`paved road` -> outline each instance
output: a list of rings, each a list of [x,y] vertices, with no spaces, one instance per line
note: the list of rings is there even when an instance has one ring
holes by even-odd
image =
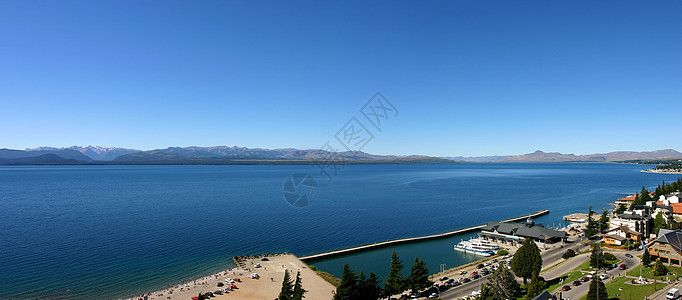
[[[441,293],[441,299],[456,299],[468,296],[472,294],[472,292],[480,290],[480,287],[489,281],[484,277],[457,287],[452,287]],[[558,261],[563,260],[562,255],[568,249],[572,249],[577,252],[580,249],[587,246],[582,246],[583,240],[575,240],[571,236],[568,243],[565,244],[564,248],[555,248],[542,252],[543,261],[543,265],[551,265]],[[559,274],[563,274],[571,270],[571,268]],[[577,267],[580,264],[576,264],[573,268]],[[563,267],[558,270],[565,270]]]
[[[561,291],[560,288],[551,293],[561,293],[563,298],[572,299],[578,299],[583,296],[586,295],[589,289],[589,281],[577,286],[575,286],[568,282],[564,285],[568,285],[572,288],[568,291]],[[633,254],[633,258],[629,258],[625,256],[626,252],[613,252],[609,251],[626,264],[629,269],[638,265],[640,262],[639,258],[635,257],[640,253],[633,251],[627,253]],[[619,268],[615,268],[610,271],[600,271],[596,274],[602,274],[607,273],[610,277],[602,282],[606,283],[610,282],[614,278],[626,275],[627,270],[620,270]],[[573,268],[570,269],[566,268],[561,269],[565,269],[564,274],[580,264],[572,264]],[[581,256],[589,257],[589,254],[582,254]],[[546,277],[546,279],[556,278],[554,277]],[[579,261],[584,262],[584,258]]]
[[[487,278],[481,278],[479,279],[462,285],[458,287],[450,288],[441,293],[441,299],[457,299],[471,295],[473,291],[479,291],[481,286],[488,282]],[[588,246],[583,246],[584,240],[579,240],[571,243],[567,243],[564,248],[557,248],[548,250],[542,253],[543,261],[543,265],[552,265],[557,262],[563,261],[562,255],[568,248],[578,252]],[[588,259],[589,254],[582,254],[548,271],[541,274],[546,280],[550,280],[567,273],[574,269]],[[589,289],[589,282],[574,287],[571,283],[565,283],[571,286],[571,290],[563,292],[559,289],[554,292],[562,292],[563,298],[577,299],[586,294]],[[609,251],[624,262],[630,268],[638,265],[640,261],[636,256],[642,253],[634,251],[626,252],[632,254],[634,258],[629,258],[625,257],[625,252],[621,252]],[[616,277],[625,275],[626,271],[616,268],[607,273],[611,276]],[[609,282],[610,278],[604,281]]]

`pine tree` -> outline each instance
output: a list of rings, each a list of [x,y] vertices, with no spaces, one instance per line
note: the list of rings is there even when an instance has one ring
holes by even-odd
[[[642,257],[642,264],[645,266],[647,266],[651,264],[651,257],[648,251],[649,250],[645,250]]]
[[[609,219],[607,210],[603,210],[603,211],[600,217],[599,222],[600,233],[605,233],[608,228]]]
[[[587,296],[587,300],[599,300],[597,299],[603,300],[608,299],[608,294],[605,287],[604,283],[597,277],[599,276],[594,276],[590,284],[589,289]]]
[[[357,287],[357,276],[353,270],[351,270],[349,264],[344,264],[344,268],[340,284],[337,288],[336,293],[333,298],[335,300],[351,300],[356,299]]]
[[[389,274],[386,281],[385,290],[387,296],[398,294],[406,290],[405,285],[405,281],[404,277],[399,273],[403,270],[403,265],[398,256],[395,250],[392,254],[390,270]]]
[[[416,256],[415,260],[410,274],[407,279],[407,287],[413,291],[411,292],[418,292],[426,288],[431,286],[431,282],[428,279],[429,272],[422,258],[420,261]]]
[[[525,284],[527,283],[527,279],[532,277],[535,274],[539,274],[542,267],[542,258],[540,254],[540,250],[532,239],[528,238],[523,242],[522,246],[518,249],[511,262],[512,269],[516,275],[523,278]]]
[[[527,290],[526,299],[532,299],[539,295],[544,290],[547,288],[547,284],[542,278],[537,275],[533,275],[531,281],[526,287]]]
[[[615,212],[613,213],[620,214],[624,213],[627,209],[625,205],[626,204],[620,203],[622,204],[619,204],[617,208],[613,211]]]
[[[488,279],[489,281],[482,290],[481,296],[477,299],[492,300],[497,300],[514,299],[521,294],[521,286],[516,280],[516,276],[508,269],[504,263],[502,263],[499,268],[492,273]]]
[[[590,206],[588,212],[588,217],[587,224],[586,228],[584,232],[586,237],[591,237],[597,234],[597,230],[598,226],[592,217],[594,215],[594,211],[592,210],[592,206]]]
[[[370,272],[369,276],[366,282],[366,284],[367,290],[365,296],[364,294],[362,300],[376,300],[380,298],[382,294],[382,290],[380,282],[378,277],[375,273],[371,272]]]
[[[295,300],[301,300],[306,297],[303,295],[308,291],[302,288],[302,280],[300,276],[300,271],[297,273],[293,289],[292,298],[290,299]]]
[[[291,300],[292,298],[291,296],[293,287],[291,279],[288,270],[285,270],[284,279],[283,279],[281,291],[278,297],[278,300]]]
[[[592,252],[590,258],[590,266],[594,268],[600,268],[605,265],[605,263],[604,258],[602,254],[601,247],[597,245],[593,247]]]

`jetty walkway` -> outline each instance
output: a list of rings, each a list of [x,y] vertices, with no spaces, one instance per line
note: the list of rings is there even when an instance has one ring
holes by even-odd
[[[392,240],[370,244],[344,249],[338,250],[317,254],[301,257],[299,259],[305,262],[314,261],[353,253],[395,245],[435,239],[440,239],[449,237],[460,234],[479,230],[487,225],[485,223],[484,225],[480,225],[443,233],[418,237],[406,238]],[[542,210],[531,214],[519,217],[501,221],[502,222],[516,222],[524,220],[530,217],[533,218],[544,215],[549,213],[549,210]]]

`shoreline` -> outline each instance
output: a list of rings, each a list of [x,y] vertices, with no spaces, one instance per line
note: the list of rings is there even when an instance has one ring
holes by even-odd
[[[651,169],[647,170],[641,170],[641,172],[649,173],[664,174],[682,174],[682,171],[662,171]]]
[[[119,299],[134,300],[169,300],[178,299],[187,300],[201,293],[213,292],[228,287],[227,280],[232,279],[237,288],[220,295],[216,294],[215,299],[273,299],[278,296],[284,276],[285,270],[289,271],[292,281],[296,276],[296,272],[300,272],[303,286],[308,292],[305,296],[310,299],[331,299],[336,288],[318,275],[296,256],[286,253],[281,254],[275,254],[252,256],[239,256],[234,258],[237,266],[193,280],[184,281],[154,291]],[[251,273],[257,273],[260,278],[249,278]],[[217,286],[219,282],[224,283],[222,287]]]

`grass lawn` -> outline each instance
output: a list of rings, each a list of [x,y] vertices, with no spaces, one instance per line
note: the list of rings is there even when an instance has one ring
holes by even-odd
[[[552,292],[558,288],[564,285],[571,285],[572,287],[572,282],[584,276],[584,274],[577,270],[580,270],[578,269],[574,269],[573,271],[564,276],[547,281],[548,282],[549,286],[546,290],[551,293]],[[560,282],[560,278],[564,278],[564,282],[562,283]]]
[[[632,285],[623,283],[629,278],[619,277],[606,284],[606,289],[610,300],[611,299],[620,299],[624,300],[635,299],[643,299],[647,296],[651,295],[655,292],[654,288],[654,284],[640,285]],[[664,288],[667,284],[657,284],[656,286],[657,290]],[[586,299],[586,295],[580,298],[582,300]],[[623,290],[619,290],[622,286]],[[621,296],[616,296],[618,294]]]
[[[641,265],[634,268],[628,271],[627,275],[636,277],[640,276],[640,268],[642,268],[641,275],[644,278],[655,279],[659,281],[666,280],[669,276],[671,280],[675,278],[677,273],[677,276],[682,276],[682,268],[678,267],[670,266],[666,266],[669,272],[673,273],[673,275],[655,276],[651,273],[653,267],[653,263],[650,268],[642,267]]]

